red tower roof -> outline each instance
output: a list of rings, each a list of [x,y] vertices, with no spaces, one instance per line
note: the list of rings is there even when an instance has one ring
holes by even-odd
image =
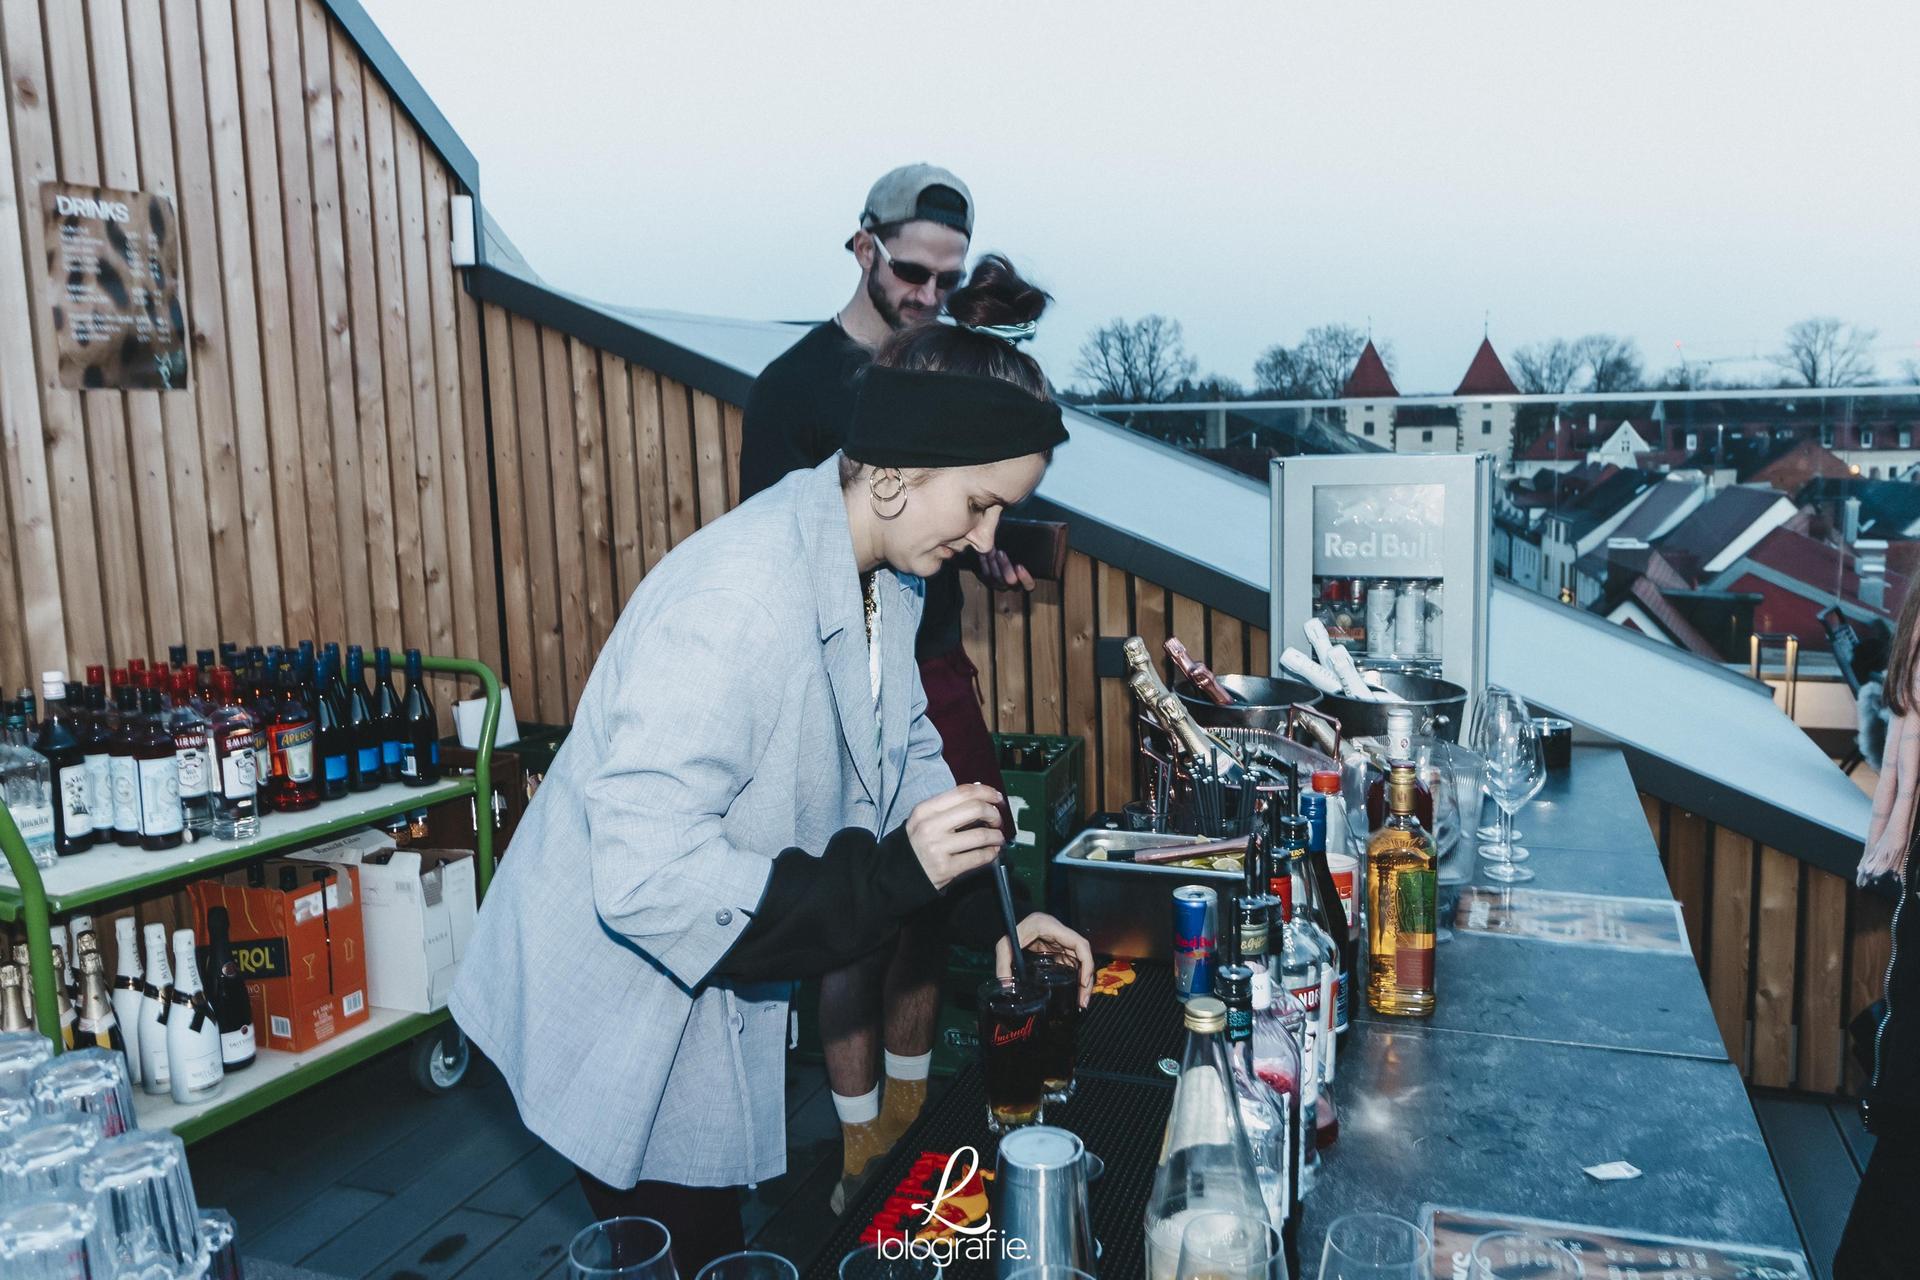
[[[1343,388],[1343,398],[1397,398],[1400,394],[1372,341],[1369,338]]]
[[[1518,394],[1518,390],[1490,343],[1490,339],[1484,338],[1455,394],[1461,396]]]

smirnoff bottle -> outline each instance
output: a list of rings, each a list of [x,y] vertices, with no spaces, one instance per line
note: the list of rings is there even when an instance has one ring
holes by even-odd
[[[136,1086],[141,1083],[141,1055],[139,1045],[140,1017],[144,987],[134,919],[128,915],[115,921],[116,953],[116,970],[110,997],[127,1054],[130,1082]]]
[[[219,1023],[202,990],[195,962],[195,941],[192,929],[179,929],[173,933],[173,956],[176,975],[169,1002],[166,1038],[172,1098],[180,1105],[203,1103],[219,1093],[224,1083]]]
[[[207,835],[212,829],[211,776],[207,718],[202,712],[194,695],[192,671],[183,668],[172,675],[173,706],[168,718],[168,727],[174,743],[179,797],[186,829],[195,837]]]
[[[212,751],[212,828],[214,836],[226,840],[249,839],[257,833],[259,824],[257,753],[262,736],[259,724],[252,711],[236,696],[233,670],[220,667],[211,676],[215,705],[209,723],[209,738]]]
[[[141,1058],[141,1087],[150,1095],[165,1095],[171,1092],[167,1030],[169,1019],[172,979],[168,961],[166,928],[161,923],[145,925],[146,977],[139,1016],[137,1041]]]

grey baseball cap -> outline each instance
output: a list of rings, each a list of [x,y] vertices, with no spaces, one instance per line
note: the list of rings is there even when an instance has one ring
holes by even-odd
[[[966,185],[949,170],[929,164],[917,163],[896,168],[881,177],[870,189],[860,219],[860,228],[869,230],[880,225],[917,220],[928,220],[952,227],[971,238],[974,213],[972,197]]]

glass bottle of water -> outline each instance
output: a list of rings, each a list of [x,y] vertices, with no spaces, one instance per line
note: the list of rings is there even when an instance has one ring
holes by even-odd
[[[56,860],[53,837],[53,797],[50,765],[45,757],[9,733],[0,737],[0,794],[36,865],[42,869],[54,867]]]

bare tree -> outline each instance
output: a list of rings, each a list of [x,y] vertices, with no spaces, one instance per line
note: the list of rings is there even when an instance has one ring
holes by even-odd
[[[1787,330],[1783,349],[1771,357],[1772,362],[1786,372],[1793,381],[1789,384],[1810,387],[1839,387],[1863,385],[1871,381],[1876,371],[1870,347],[1878,331],[1843,324],[1837,317],[1817,316],[1793,324]]]
[[[1172,401],[1209,402],[1242,400],[1247,398],[1245,389],[1236,379],[1217,373],[1211,373],[1199,378],[1183,378],[1173,388],[1168,398]]]
[[[1255,362],[1254,377],[1258,395],[1280,399],[1337,399],[1342,395],[1345,384],[1369,339],[1364,331],[1352,325],[1332,323],[1309,328],[1298,345],[1290,347],[1280,343],[1268,348]],[[1391,344],[1381,344],[1376,348],[1390,371],[1394,362]]]
[[[1596,333],[1579,338],[1572,346],[1587,374],[1588,390],[1601,393],[1638,390],[1644,387],[1645,374],[1637,346],[1631,339],[1610,334]]]
[[[1905,382],[1912,385],[1920,385],[1920,359],[1909,359],[1902,362],[1901,369],[1902,376]]]
[[[1521,391],[1532,394],[1564,394],[1574,390],[1583,372],[1583,363],[1572,342],[1557,338],[1524,346],[1514,352],[1513,361],[1517,384]]]
[[[1095,400],[1102,403],[1149,403],[1167,400],[1181,381],[1192,377],[1198,362],[1186,353],[1181,323],[1158,314],[1150,314],[1131,323],[1119,317],[1091,333],[1080,349],[1075,372],[1092,385]]]

